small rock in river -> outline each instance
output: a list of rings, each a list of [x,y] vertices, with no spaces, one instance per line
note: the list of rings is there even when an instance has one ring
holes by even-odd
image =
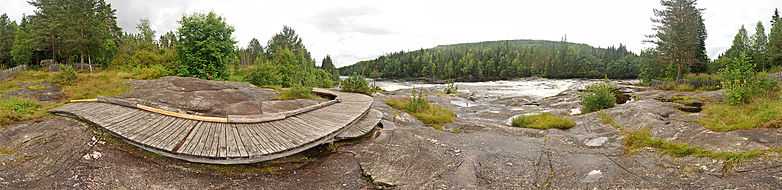
[[[589,147],[599,147],[604,145],[608,140],[608,138],[606,137],[597,137],[599,138],[594,138],[589,140],[585,142],[585,145]]]

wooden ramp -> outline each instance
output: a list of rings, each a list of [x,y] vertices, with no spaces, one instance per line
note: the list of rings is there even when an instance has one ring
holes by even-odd
[[[203,120],[192,117],[158,113],[147,109],[107,102],[89,102],[71,103],[49,111],[56,114],[72,117],[91,123],[136,146],[166,156],[194,162],[216,164],[242,164],[259,162],[292,155],[322,144],[332,142],[340,135],[340,139],[358,137],[367,133],[378,124],[379,118],[376,111],[370,112],[373,99],[365,95],[350,93],[334,92],[317,88],[318,93],[330,94],[336,97],[335,102],[312,109],[291,112],[280,119],[272,120],[259,120],[260,122],[241,122],[233,123],[227,120]]]

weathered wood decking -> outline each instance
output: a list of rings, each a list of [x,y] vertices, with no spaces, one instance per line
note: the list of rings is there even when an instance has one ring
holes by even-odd
[[[235,164],[252,163],[274,159],[295,154],[318,145],[334,141],[340,135],[340,139],[358,137],[369,132],[379,121],[379,112],[371,112],[372,98],[366,95],[318,90],[322,93],[333,93],[336,97],[336,102],[325,106],[289,114],[279,120],[259,120],[260,122],[217,122],[157,113],[143,109],[104,102],[88,102],[72,103],[50,111],[54,113],[74,117],[91,123],[136,146],[166,156],[194,162],[217,164]]]

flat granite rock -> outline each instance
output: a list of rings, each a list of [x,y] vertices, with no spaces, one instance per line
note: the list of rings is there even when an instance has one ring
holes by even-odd
[[[243,82],[213,81],[182,77],[164,77],[156,80],[135,80],[130,82],[131,90],[119,98],[122,98],[136,102],[173,111],[185,112],[198,115],[215,116],[222,117],[228,115],[249,115],[267,113],[273,113],[297,109],[322,102],[318,100],[292,100],[280,101],[274,100],[279,94],[272,89],[258,88],[251,84]]]

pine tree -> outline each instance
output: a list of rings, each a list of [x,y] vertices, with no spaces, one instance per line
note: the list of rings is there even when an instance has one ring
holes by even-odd
[[[768,61],[767,55],[768,37],[766,36],[765,29],[762,22],[758,22],[756,26],[756,30],[754,35],[752,35],[750,44],[751,46],[751,51],[752,59],[759,69],[768,69],[767,61]]]
[[[306,61],[308,65],[314,65],[314,62],[310,63],[312,59],[310,53],[306,48],[303,43],[301,38],[296,33],[294,29],[288,26],[284,26],[282,31],[276,34],[271,38],[267,44],[266,53],[268,58],[274,57],[274,55],[283,49],[287,49],[293,52],[294,55],[302,55],[301,59]]]
[[[672,64],[676,66],[676,79],[681,79],[690,67],[697,69],[702,68],[708,61],[705,50],[705,42],[706,34],[705,27],[702,16],[702,9],[696,7],[697,3],[696,0],[662,0],[663,9],[655,9],[654,13],[656,17],[653,21],[656,24],[654,28],[656,34],[649,36],[653,39],[650,41],[657,45],[658,59],[661,64],[669,65]]]
[[[777,9],[774,14],[771,21],[772,24],[768,38],[769,40],[767,49],[768,53],[767,57],[769,58],[768,64],[772,66],[782,66],[782,20]]]

